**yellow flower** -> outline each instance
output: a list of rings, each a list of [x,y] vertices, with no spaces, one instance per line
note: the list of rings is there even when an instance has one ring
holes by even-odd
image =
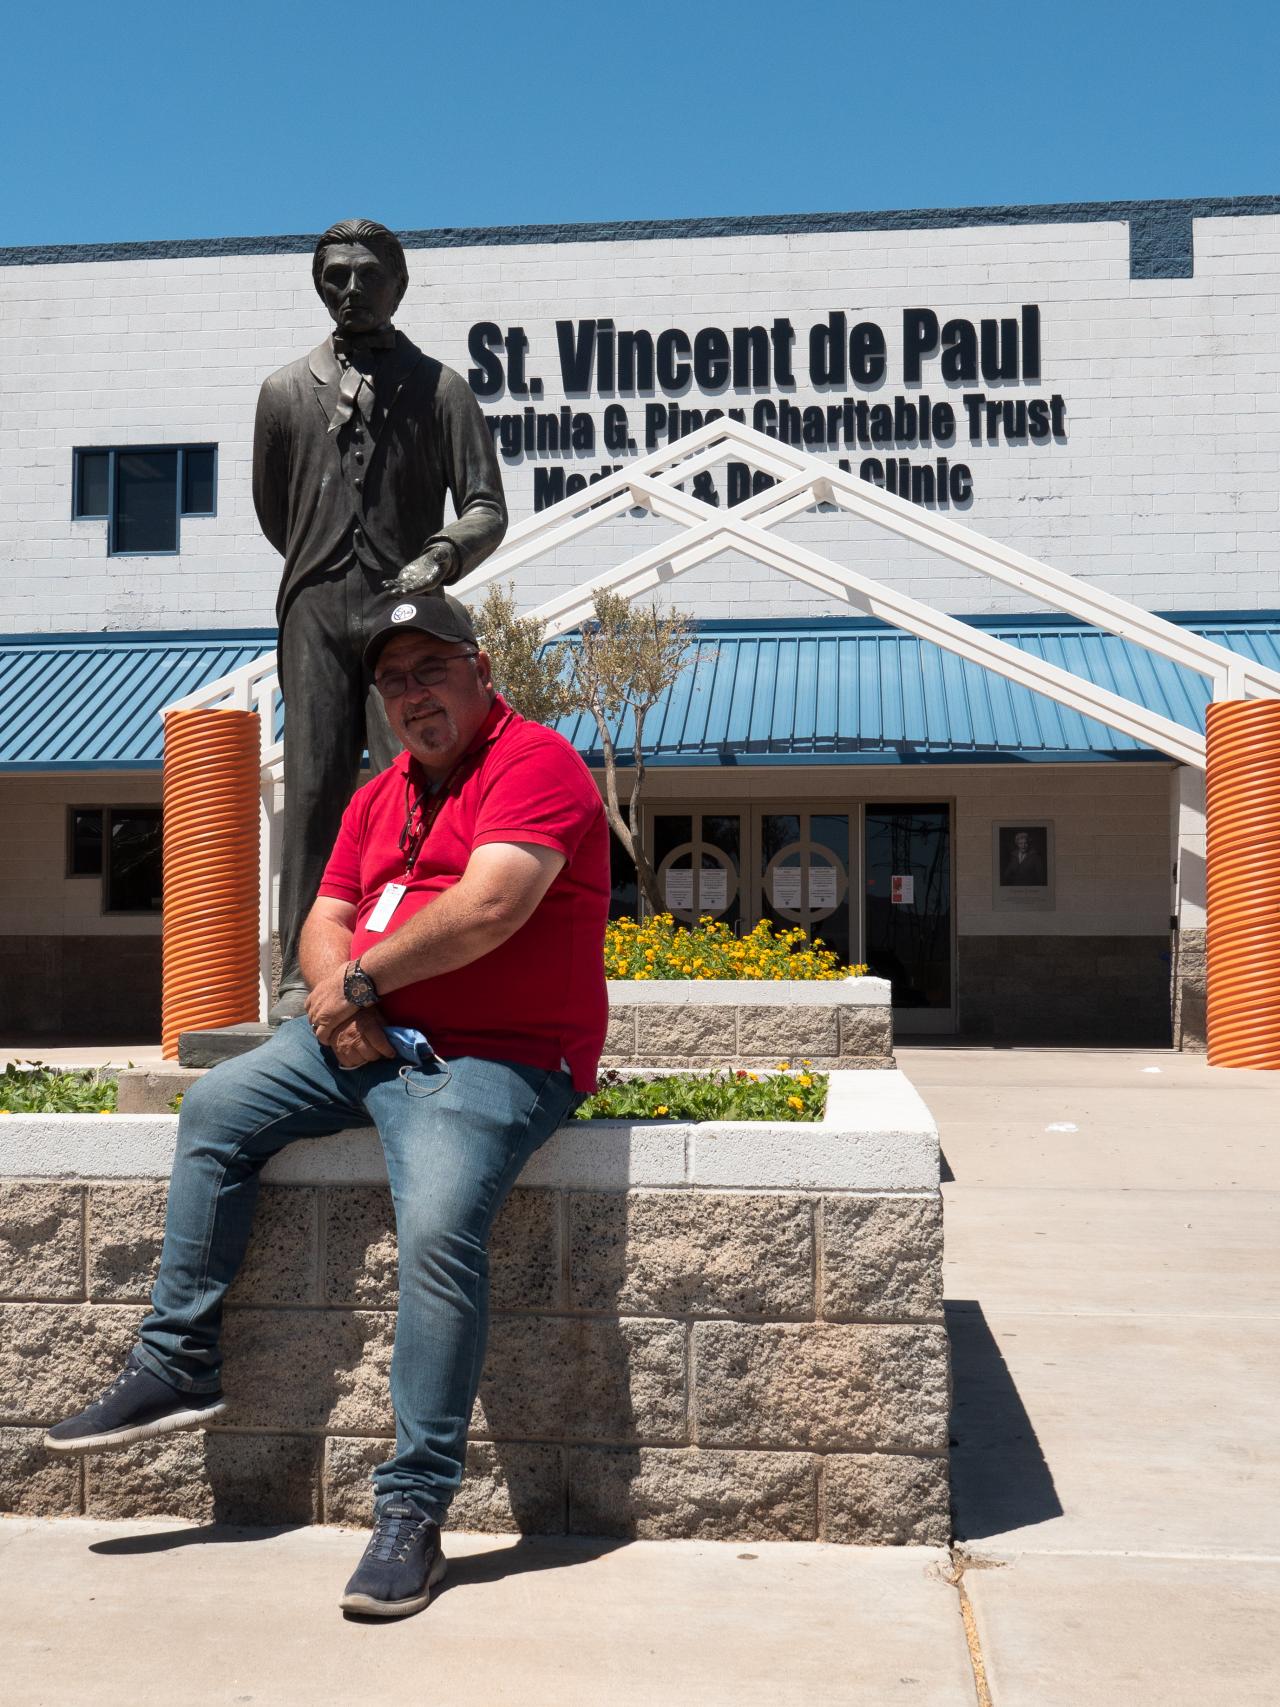
[[[788,1061],[780,1061],[777,1065],[779,1071],[785,1071],[789,1070],[790,1064]]]
[[[802,1111],[804,1106],[803,1101],[799,1096],[792,1096],[788,1097],[787,1101],[790,1107],[797,1111]]]
[[[658,1105],[654,1111],[656,1116],[663,1116],[667,1115],[669,1111],[667,1105]]]
[[[798,1082],[802,1087],[807,1088],[811,1087],[813,1083],[813,1079],[811,1075],[804,1073],[798,1077]]]
[[[749,1072],[747,1075],[748,1079],[753,1082],[759,1082],[759,1076],[753,1072]]]

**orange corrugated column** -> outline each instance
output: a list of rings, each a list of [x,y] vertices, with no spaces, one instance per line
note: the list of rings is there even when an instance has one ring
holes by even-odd
[[[165,718],[163,782],[163,897],[162,1054],[176,1060],[179,1032],[257,1020],[259,1016],[259,801],[260,739],[258,714],[246,711],[195,709],[170,712]]]
[[[1208,1060],[1211,1066],[1280,1069],[1280,699],[1218,702],[1207,707],[1206,829],[1207,977]]]

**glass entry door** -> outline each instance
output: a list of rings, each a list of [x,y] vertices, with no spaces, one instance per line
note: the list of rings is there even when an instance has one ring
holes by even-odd
[[[690,924],[706,913],[736,929],[741,919],[740,857],[740,814],[691,811],[686,813],[655,812],[653,819],[653,855],[659,887],[667,910],[680,922]]]
[[[898,804],[865,806],[865,932],[863,957],[874,974],[890,979],[897,1031],[945,1031],[953,1028],[951,863],[950,858],[950,810],[947,804]]]
[[[757,873],[755,917],[771,918],[778,929],[798,924],[847,962],[850,958],[850,815],[846,812],[804,810],[757,813]]]

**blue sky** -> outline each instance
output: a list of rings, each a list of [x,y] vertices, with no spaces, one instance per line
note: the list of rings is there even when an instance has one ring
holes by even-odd
[[[1195,6],[1183,0],[843,0],[650,0],[625,6],[603,0],[371,1],[225,0],[203,7],[147,0],[18,7],[7,21],[0,245],[312,232],[357,212],[403,228],[801,211],[1280,193],[1279,8],[1273,0]]]

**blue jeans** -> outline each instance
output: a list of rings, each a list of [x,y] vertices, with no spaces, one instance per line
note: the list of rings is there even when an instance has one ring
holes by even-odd
[[[140,1326],[137,1356],[152,1372],[186,1392],[212,1392],[220,1386],[219,1337],[224,1299],[248,1246],[261,1166],[290,1142],[373,1122],[382,1142],[396,1217],[399,1253],[399,1300],[390,1383],[396,1423],[396,1455],[373,1471],[376,1504],[409,1493],[440,1522],[462,1478],[468,1426],[483,1364],[488,1318],[488,1237],[497,1212],[528,1159],[582,1101],[567,1073],[466,1056],[450,1061],[447,1075],[385,1060],[344,1071],[302,1018],[290,1019],[262,1046],[211,1071],[187,1092],[182,1104],[161,1264],[149,1313]]]

